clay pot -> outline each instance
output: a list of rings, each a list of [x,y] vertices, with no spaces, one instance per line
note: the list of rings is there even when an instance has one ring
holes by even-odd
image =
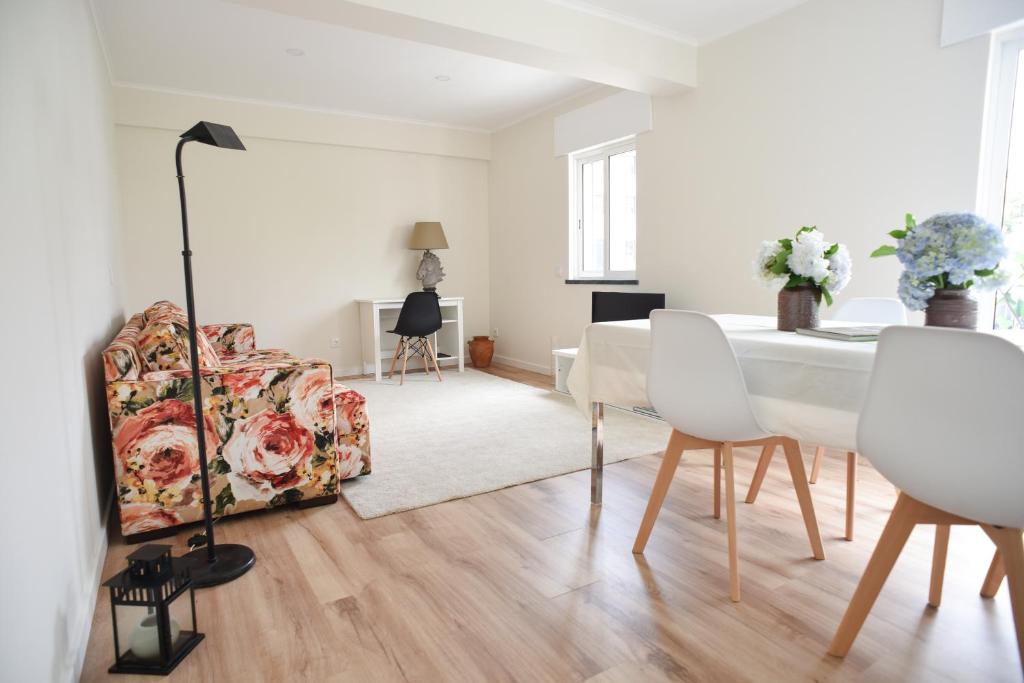
[[[494,352],[494,341],[487,336],[475,336],[468,343],[470,356],[473,366],[477,368],[485,368],[490,365]]]
[[[967,289],[937,289],[934,294],[929,300],[925,312],[925,325],[969,329],[977,329],[978,304]]]
[[[795,287],[780,289],[778,296],[778,329],[782,331],[793,331],[797,328],[813,328],[819,326],[819,315],[818,311],[821,299],[821,291],[812,285],[799,285]]]

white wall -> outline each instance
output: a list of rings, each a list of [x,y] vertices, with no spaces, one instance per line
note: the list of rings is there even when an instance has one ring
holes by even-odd
[[[68,681],[78,678],[105,549],[104,513],[110,499],[111,461],[100,351],[124,321],[114,285],[117,278],[114,237],[117,220],[108,79],[85,0],[10,0],[0,3],[0,205],[3,209],[3,244],[0,255],[4,284],[0,291],[3,326],[0,349],[4,365],[4,390],[0,392],[0,418],[2,431],[0,501],[0,678],[12,681]]]
[[[894,296],[899,269],[895,260],[869,260],[868,255],[909,210],[922,218],[940,210],[973,209],[976,191],[988,50],[985,37],[940,49],[941,0],[816,0],[699,49],[699,87],[684,95],[654,99],[654,131],[638,136],[638,287],[612,287],[622,291],[665,291],[670,307],[773,314],[775,295],[754,283],[750,264],[759,241],[790,235],[801,225],[816,224],[831,238],[848,244],[854,259],[854,280],[839,300],[852,296]],[[548,367],[550,346],[575,346],[589,317],[590,286],[563,285],[567,253],[567,161],[552,156],[552,117],[585,102],[588,98],[550,111],[495,134],[492,141],[491,192],[492,325],[500,331],[496,354],[537,367]]]
[[[346,117],[274,107],[118,88],[117,103],[117,156],[122,188],[123,305],[127,312],[140,310],[157,299],[167,298],[183,303],[180,221],[172,155],[179,133],[201,118],[233,125],[248,148],[245,152],[222,150],[193,143],[184,152],[198,318],[203,322],[252,322],[258,345],[331,360],[338,375],[359,372],[360,350],[358,298],[401,296],[420,287],[414,276],[420,253],[405,249],[414,221],[441,220],[451,249],[439,252],[447,275],[438,290],[443,294],[465,296],[466,335],[486,333],[489,325],[488,137],[479,133]],[[331,338],[340,338],[341,348],[330,348]]]

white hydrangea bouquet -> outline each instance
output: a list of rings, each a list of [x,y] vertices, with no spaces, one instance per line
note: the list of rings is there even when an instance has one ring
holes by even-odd
[[[762,242],[754,264],[757,277],[766,287],[792,289],[809,287],[816,291],[816,298],[823,298],[827,305],[832,305],[834,295],[841,291],[849,283],[852,273],[852,264],[847,246],[837,243],[829,243],[815,226],[803,226],[794,237]]]

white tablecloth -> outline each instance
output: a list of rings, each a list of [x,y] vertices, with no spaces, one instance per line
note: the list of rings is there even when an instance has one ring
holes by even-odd
[[[739,360],[757,417],[766,430],[813,444],[828,446],[844,450],[856,450],[856,427],[859,413],[867,388],[877,343],[836,341],[777,331],[775,317],[739,315],[716,315]],[[589,415],[591,401],[624,406],[649,405],[646,392],[646,378],[649,359],[650,329],[648,320],[592,324],[586,329],[568,379],[568,388],[580,408]]]

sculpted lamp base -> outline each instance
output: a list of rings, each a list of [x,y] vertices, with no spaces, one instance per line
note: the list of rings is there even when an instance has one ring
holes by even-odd
[[[443,280],[445,274],[442,267],[438,256],[429,250],[426,250],[419,265],[416,276],[421,282],[424,291],[436,291],[436,285]]]

